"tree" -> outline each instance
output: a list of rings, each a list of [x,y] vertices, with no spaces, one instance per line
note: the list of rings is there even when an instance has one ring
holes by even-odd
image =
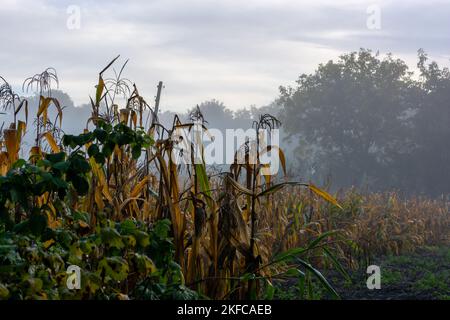
[[[415,148],[414,141],[410,140],[411,121],[410,117],[415,111],[417,102],[421,92],[405,62],[399,59],[395,59],[390,54],[383,58],[369,50],[362,50],[343,55],[336,62],[332,61],[320,65],[314,74],[300,76],[295,87],[281,87],[279,102],[282,106],[281,117],[285,128],[291,139],[301,142],[296,153],[302,157],[306,165],[314,168],[301,168],[305,170],[310,169],[312,175],[323,177],[330,174],[334,183],[339,186],[357,185],[378,188],[398,186],[402,178],[392,169],[397,158],[403,155],[411,155]],[[307,153],[303,152],[306,146]]]
[[[449,150],[450,132],[450,73],[448,68],[440,68],[436,62],[428,62],[428,57],[423,50],[419,50],[419,58],[418,67],[420,71],[421,81],[420,85],[423,92],[423,98],[419,106],[416,117],[414,117],[414,138],[419,147],[414,157],[415,163],[415,169],[416,183],[420,183],[419,191],[433,194],[450,193],[450,154]]]

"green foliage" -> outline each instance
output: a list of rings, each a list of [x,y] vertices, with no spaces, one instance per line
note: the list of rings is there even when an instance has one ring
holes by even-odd
[[[169,234],[171,228],[169,220],[161,220],[150,226],[132,219],[115,222],[107,219],[105,214],[99,212],[96,217],[96,225],[90,225],[92,220],[89,214],[69,208],[68,204],[72,200],[86,195],[90,188],[91,167],[82,148],[90,143],[86,153],[101,165],[112,153],[116,146],[130,148],[133,159],[140,158],[142,148],[147,148],[153,140],[141,130],[133,130],[122,123],[114,126],[100,122],[94,131],[75,136],[64,135],[63,144],[72,148],[71,153],[62,152],[44,155],[28,162],[22,159],[18,160],[4,176],[0,176],[0,299],[170,299],[197,298],[197,294],[184,286],[184,279],[180,267],[174,260],[174,246]],[[66,285],[67,277],[66,269],[70,264],[81,267],[81,290],[69,290]],[[48,218],[55,214],[59,224],[50,228]]]
[[[197,298],[196,293],[184,287],[180,267],[173,261],[173,245],[166,231],[169,226],[168,220],[161,220],[150,228],[139,222],[127,219],[121,223],[115,223],[107,219],[97,225],[95,233],[85,236],[75,230],[74,225],[83,218],[83,214],[76,212],[67,218],[65,226],[53,230],[46,228],[39,236],[32,233],[19,233],[4,230],[4,224],[0,233],[0,299],[114,299],[118,298],[155,299],[170,299]],[[81,290],[69,290],[66,286],[67,277],[66,268],[73,263],[81,268]]]
[[[127,146],[131,152],[133,159],[138,159],[141,155],[141,150],[148,147],[153,144],[152,138],[141,129],[134,130],[122,123],[113,126],[110,124],[102,121],[98,121],[96,129],[91,132],[85,133],[77,136],[71,135],[65,135],[63,139],[63,144],[72,148],[78,148],[90,143],[91,143],[87,150],[88,155],[93,158],[94,158],[97,163],[103,164],[107,158],[111,156],[116,146],[119,147]]]
[[[85,195],[89,189],[89,184],[87,176],[91,169],[89,163],[83,156],[79,150],[67,156],[65,152],[53,154],[48,154],[42,159],[38,160],[35,164],[26,162],[22,159],[18,160],[12,167],[5,176],[0,176],[0,220],[4,222],[7,228],[11,229],[14,224],[14,219],[17,219],[20,214],[24,214],[30,218],[28,221],[24,221],[16,226],[16,230],[22,230],[28,228],[34,228],[37,233],[41,230],[40,226],[44,225],[45,213],[51,209],[46,203],[40,206],[36,202],[35,197],[41,196],[45,193],[49,193],[49,197],[51,197],[55,206],[61,205],[69,190],[73,190],[80,196]]]

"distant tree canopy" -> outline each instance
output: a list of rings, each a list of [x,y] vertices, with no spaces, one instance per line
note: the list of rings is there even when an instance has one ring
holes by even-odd
[[[281,118],[289,138],[298,142],[295,154],[301,161],[300,170],[317,177],[330,176],[334,186],[342,187],[355,185],[373,190],[397,188],[408,192],[434,194],[450,192],[450,159],[448,150],[450,139],[450,76],[448,68],[441,69],[435,62],[428,63],[427,55],[420,49],[418,55],[418,67],[421,77],[414,77],[405,62],[390,55],[383,58],[367,50],[342,55],[339,60],[320,65],[313,75],[300,75],[296,87],[280,87]]]

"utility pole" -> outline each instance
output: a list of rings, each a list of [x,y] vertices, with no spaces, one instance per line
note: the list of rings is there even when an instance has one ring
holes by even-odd
[[[157,88],[157,94],[155,100],[155,107],[154,112],[157,117],[160,101],[161,93],[163,86],[163,82],[161,81],[159,81]]]

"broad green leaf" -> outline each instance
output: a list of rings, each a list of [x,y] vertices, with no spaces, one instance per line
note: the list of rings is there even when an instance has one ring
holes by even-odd
[[[121,281],[125,280],[128,276],[129,268],[127,261],[121,257],[116,256],[114,257],[106,257],[102,259],[99,263],[98,267],[97,274],[105,276],[105,280],[108,281],[108,277],[113,280],[117,281]]]
[[[107,227],[106,227],[101,230],[101,238],[103,243],[115,248],[120,249],[124,247],[124,245],[121,236],[118,231],[113,228]]]
[[[339,295],[325,278],[321,273],[310,264],[307,262],[299,258],[296,258],[296,262],[297,262],[304,267],[314,275],[321,282],[323,286],[334,298],[339,299],[340,299]]]

